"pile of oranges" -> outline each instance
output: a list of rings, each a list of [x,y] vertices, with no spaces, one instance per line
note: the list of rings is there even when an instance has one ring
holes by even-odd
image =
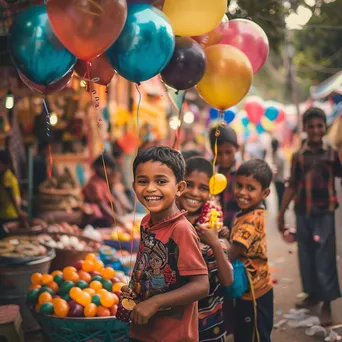
[[[115,316],[119,302],[119,298],[122,286],[126,285],[124,275],[116,271],[110,267],[105,267],[102,261],[97,259],[95,254],[88,254],[85,259],[78,262],[71,266],[65,268],[61,271],[55,271],[50,274],[46,274],[34,273],[31,277],[31,285],[27,294],[27,301],[33,310],[42,314],[53,315],[60,317],[100,317]]]

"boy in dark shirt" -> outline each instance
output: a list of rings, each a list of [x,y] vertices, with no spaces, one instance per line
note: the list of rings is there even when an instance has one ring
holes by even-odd
[[[338,152],[323,143],[323,138],[326,133],[326,115],[320,108],[311,108],[303,114],[303,124],[304,130],[307,134],[307,139],[298,152],[293,155],[290,180],[285,192],[278,219],[279,231],[284,232],[284,216],[287,208],[292,199],[295,199],[295,206],[299,260],[303,289],[308,296],[304,301],[297,303],[297,307],[311,307],[323,302],[321,314],[321,325],[332,325],[331,302],[341,296],[338,279],[336,260],[336,250],[335,219],[334,212],[338,205],[335,187],[335,177],[342,177],[342,167]]]

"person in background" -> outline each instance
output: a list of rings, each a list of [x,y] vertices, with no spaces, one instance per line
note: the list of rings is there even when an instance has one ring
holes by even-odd
[[[184,150],[186,151],[181,151],[182,154],[185,161],[186,161],[190,158],[195,157],[202,157],[203,155],[202,153],[197,150]]]
[[[282,202],[283,196],[285,189],[284,177],[285,161],[284,156],[280,153],[279,148],[279,142],[277,139],[273,138],[271,142],[272,152],[273,175],[273,179],[275,186],[277,194],[278,200],[278,210],[279,210]]]
[[[282,234],[285,230],[285,213],[291,201],[295,198],[295,208],[299,263],[303,289],[309,296],[304,300],[296,304],[297,308],[311,308],[323,302],[320,319],[322,325],[327,326],[332,324],[331,302],[342,296],[341,295],[338,278],[336,258],[335,211],[338,206],[335,184],[335,177],[342,178],[342,167],[338,152],[322,142],[327,130],[325,113],[320,108],[310,108],[303,114],[303,128],[307,135],[307,139],[303,143],[302,147],[292,157],[291,173],[289,182],[284,195],[278,218],[278,229]]]
[[[101,155],[93,162],[92,167],[94,172],[93,176],[89,179],[88,183],[84,186],[83,191],[85,202],[91,204],[91,210],[89,215],[90,223],[102,227],[107,227],[112,226],[115,222],[119,224],[124,224],[118,215],[117,216],[110,206],[115,202],[110,190],[110,184],[113,174],[116,169],[116,163],[112,156],[105,152]],[[107,184],[106,174],[107,174],[109,184]],[[106,172],[104,168],[103,161],[104,161],[106,168]]]
[[[213,173],[213,168],[211,163],[207,160],[201,157],[193,157],[186,160],[186,165],[185,180],[188,186],[178,201],[178,206],[182,209],[187,211],[187,217],[190,222],[195,228],[200,239],[200,245],[203,257],[207,265],[209,276],[209,283],[210,287],[208,297],[201,299],[198,303],[199,317],[199,341],[219,341],[224,342],[227,335],[227,329],[224,321],[223,306],[224,301],[223,292],[223,286],[230,286],[233,280],[232,266],[228,260],[227,249],[228,251],[228,243],[226,239],[219,239],[218,234],[218,228],[210,229],[208,221],[200,223],[200,214],[205,203],[207,203],[210,197],[209,186],[209,181]]]
[[[19,184],[18,180],[14,174],[11,169],[11,160],[10,153],[6,150],[1,150],[0,153],[0,225],[7,223],[7,222],[21,220],[25,228],[28,226],[27,219],[27,213],[21,209],[21,198]]]
[[[137,304],[134,308],[131,316],[130,337],[131,341],[163,341],[167,342],[188,341],[198,341],[198,316],[197,301],[206,296],[209,288],[208,279],[208,271],[201,253],[196,232],[185,216],[187,212],[178,210],[175,199],[180,197],[186,186],[184,179],[185,163],[181,153],[166,146],[154,146],[138,154],[133,163],[134,189],[139,200],[150,213],[141,221],[141,241],[136,261],[129,286],[123,286],[122,291],[124,297],[134,298]]]
[[[238,204],[241,211],[237,214],[230,237],[230,242],[231,246],[228,252],[229,260],[233,262],[238,259],[242,261],[249,275],[250,283],[250,289],[240,298],[236,299],[235,304],[235,323],[234,342],[270,342],[273,325],[273,289],[268,262],[265,220],[265,210],[262,204],[264,200],[269,196],[270,191],[269,187],[272,180],[272,172],[270,167],[264,160],[258,159],[253,159],[242,164],[237,171],[236,175],[235,196]]]

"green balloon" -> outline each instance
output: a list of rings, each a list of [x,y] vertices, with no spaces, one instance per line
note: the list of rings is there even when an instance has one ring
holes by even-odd
[[[92,281],[96,281],[94,280],[102,282],[103,278],[101,276],[97,275],[93,277],[92,276]]]
[[[55,293],[51,288],[47,287],[41,287],[39,290],[39,295],[45,292],[47,292],[51,294],[52,295],[56,294]]]
[[[110,280],[102,279],[101,283],[102,283],[104,289],[105,289],[110,292],[112,291],[112,287],[113,285],[111,281]]]
[[[74,283],[71,281],[64,281],[60,288],[60,293],[63,294],[69,293],[70,290],[73,286],[74,288]]]
[[[101,305],[100,296],[97,294],[96,294],[92,296],[92,303],[96,304],[95,305],[99,306]]]
[[[30,290],[27,294],[27,301],[30,303],[35,303],[37,301],[39,294],[39,290],[41,289],[32,289],[34,290]]]
[[[54,276],[54,280],[59,286],[64,282],[63,275],[60,275],[58,274]]]
[[[88,288],[88,284],[87,282],[83,280],[78,280],[80,281],[77,281],[75,285],[83,290],[84,289]]]
[[[61,294],[61,298],[68,302],[72,299],[71,298],[69,294],[67,293],[63,294]]]

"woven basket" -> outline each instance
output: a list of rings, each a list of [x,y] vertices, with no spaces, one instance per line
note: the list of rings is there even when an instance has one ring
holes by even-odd
[[[129,341],[129,324],[121,322],[114,318],[101,317],[91,318],[62,318],[34,313],[32,314],[43,330],[50,342],[125,342]]]

